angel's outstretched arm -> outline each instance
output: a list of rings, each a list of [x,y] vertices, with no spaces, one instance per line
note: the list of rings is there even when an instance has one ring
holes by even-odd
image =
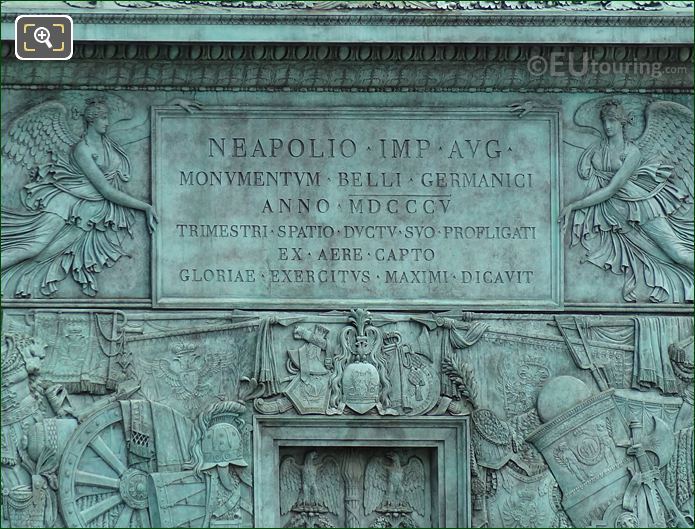
[[[593,192],[583,198],[564,206],[557,221],[561,223],[563,233],[570,224],[570,218],[572,211],[590,207],[603,202],[607,200],[617,193],[638,168],[641,159],[641,155],[638,149],[633,146],[629,151],[623,164],[613,177],[608,185]]]
[[[150,138],[151,129],[149,113],[145,112],[136,118],[120,122],[111,129],[108,133],[117,140],[120,145],[127,145]],[[167,102],[168,105],[174,105],[178,106],[192,114],[195,110],[199,110],[203,107],[198,102],[183,98],[175,98]]]
[[[106,180],[102,172],[91,157],[87,147],[82,143],[78,143],[75,148],[75,159],[89,181],[105,199],[121,206],[139,210],[145,212],[148,218],[148,226],[150,230],[154,229],[154,225],[158,220],[152,206],[129,195],[111,186]]]
[[[138,142],[149,138],[151,129],[149,116],[145,111],[136,117],[128,120],[119,122],[109,129],[109,134],[119,145],[123,146]]]

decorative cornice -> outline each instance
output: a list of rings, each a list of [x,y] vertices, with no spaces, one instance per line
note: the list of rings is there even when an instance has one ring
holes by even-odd
[[[662,15],[646,14],[625,16],[613,13],[589,14],[568,13],[508,14],[474,13],[420,14],[398,13],[334,14],[327,13],[307,14],[286,14],[255,12],[241,14],[233,13],[199,14],[194,12],[174,13],[123,12],[119,13],[81,12],[70,15],[77,24],[103,24],[116,25],[120,24],[163,25],[246,25],[271,26],[275,25],[306,26],[403,26],[446,27],[471,26],[492,27],[496,26],[557,27],[693,27],[693,15]],[[13,22],[16,15],[3,12],[1,22]]]
[[[693,52],[692,47],[675,45],[665,46],[583,45],[509,45],[487,44],[378,44],[362,43],[322,45],[291,44],[287,45],[265,44],[213,44],[207,43],[171,44],[155,43],[112,42],[108,43],[76,43],[71,60],[148,61],[154,62],[159,61],[232,62],[247,61],[270,63],[282,62],[329,63],[376,63],[384,61],[414,63],[428,62],[463,63],[527,63],[531,57],[572,56],[579,60],[585,55],[596,61],[624,64],[636,62],[653,62],[688,65],[692,64]],[[2,46],[2,59],[14,59],[12,46]]]
[[[693,2],[647,0],[625,1],[597,0],[476,0],[472,1],[366,0],[340,0],[336,1],[298,0],[178,0],[128,0],[75,2],[70,0],[61,2],[43,2],[42,4],[68,11],[76,10],[85,11],[100,9],[123,10],[140,10],[153,9],[168,10],[202,8],[229,11],[242,9],[271,10],[353,11],[357,10],[408,11],[425,12],[429,11],[442,12],[473,11],[526,11],[545,12],[550,10],[573,11],[595,11],[644,12],[681,11],[693,8]]]
[[[693,44],[693,3],[648,1],[616,2],[595,0],[582,2],[558,1],[444,1],[430,2],[408,1],[329,2],[191,1],[134,1],[77,3],[51,2],[5,2],[0,16],[3,38],[12,40],[14,33],[14,17],[19,14],[69,13],[74,21],[75,41],[112,42],[286,43],[291,42],[319,43],[356,42],[395,43],[470,42],[537,44],[641,44],[646,45]]]
[[[12,58],[12,47],[5,43],[2,49],[4,64],[1,75],[4,87],[121,89],[210,90],[391,91],[519,91],[523,92],[574,91],[691,91],[693,84],[692,49],[686,46],[544,46],[510,45],[389,45],[365,44],[337,45],[231,45],[197,44],[178,45],[121,43],[77,44],[72,61],[45,63],[21,63]],[[591,60],[609,65],[608,72],[602,71],[580,76],[534,76],[529,70],[529,60],[540,57],[548,61],[553,54],[580,59],[586,54]],[[658,63],[661,67],[659,76],[631,75],[628,67],[636,63]]]

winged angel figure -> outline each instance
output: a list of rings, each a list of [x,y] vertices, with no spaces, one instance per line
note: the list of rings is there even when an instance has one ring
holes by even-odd
[[[343,483],[337,461],[332,456],[325,456],[321,457],[317,451],[313,450],[306,453],[303,465],[297,464],[295,458],[291,456],[285,457],[280,466],[280,506],[282,515],[286,514],[291,511],[316,513],[329,512],[337,515],[341,514],[344,496],[343,489]]]
[[[106,267],[110,267],[127,254],[123,246],[124,236],[132,234],[136,211],[144,212],[149,232],[153,231],[158,220],[153,206],[126,193],[123,189],[130,178],[131,169],[129,160],[122,146],[108,135],[109,111],[105,99],[87,99],[82,114],[82,127],[73,125],[80,113],[75,110],[71,115],[62,100],[47,101],[34,107],[10,123],[8,134],[3,146],[4,161],[13,162],[17,168],[29,171],[30,181],[21,191],[22,211],[9,211],[2,207],[1,268],[3,272],[2,284],[5,289],[10,280],[16,280],[13,293],[17,297],[29,297],[38,293],[49,297],[57,291],[57,284],[69,275],[80,285],[84,295],[95,296],[98,289],[96,275]],[[110,106],[117,106],[119,118],[130,121],[124,101],[115,96],[110,96]],[[170,102],[190,111],[200,105],[184,99],[175,99]],[[149,127],[146,122],[127,131],[137,134]],[[76,98],[64,96],[65,102]]]
[[[571,224],[571,245],[581,244],[586,249],[588,261],[614,273],[624,275],[623,298],[630,302],[636,301],[637,274],[642,271],[644,281],[651,290],[649,299],[654,302],[682,302],[693,301],[693,220],[689,205],[693,198],[693,112],[686,107],[674,102],[624,98],[598,98],[583,104],[575,113],[575,122],[580,126],[593,128],[603,138],[585,149],[578,163],[578,176],[588,181],[588,195],[563,207],[560,218],[564,232]],[[635,129],[642,132],[639,138],[630,133]]]
[[[386,455],[372,458],[367,465],[364,480],[364,504],[366,515],[376,511],[384,513],[406,513],[415,511],[424,517],[425,511],[425,473],[422,461],[416,457],[410,457],[405,465],[402,464],[399,454],[394,451],[388,451]]]

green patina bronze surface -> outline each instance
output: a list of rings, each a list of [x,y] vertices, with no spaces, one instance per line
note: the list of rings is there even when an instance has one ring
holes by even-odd
[[[233,2],[3,2],[2,20],[2,527],[693,527],[693,261],[692,2]],[[19,61],[14,57],[13,26],[16,14],[71,14],[76,44],[69,62]]]

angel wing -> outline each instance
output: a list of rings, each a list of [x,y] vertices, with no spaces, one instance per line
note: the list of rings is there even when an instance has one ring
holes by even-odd
[[[645,159],[656,157],[660,158],[672,168],[673,174],[677,180],[676,184],[683,187],[692,198],[694,194],[694,187],[693,180],[694,164],[693,160],[694,144],[692,131],[693,113],[689,108],[674,102],[666,101],[656,101],[649,104],[646,109],[646,123],[645,130],[636,142]]]
[[[334,458],[330,457],[324,457],[318,470],[317,483],[319,490],[323,492],[322,498],[325,502],[325,506],[334,514],[341,515],[344,504],[344,485],[337,462]]]
[[[385,464],[385,458],[380,457],[373,457],[368,463],[365,471],[364,484],[364,508],[367,515],[371,513],[382,503],[384,494],[387,488],[388,475]]]
[[[281,514],[283,515],[290,511],[298,499],[302,485],[302,479],[301,475],[302,467],[296,464],[294,457],[290,456],[284,459],[280,466],[280,473],[279,477],[280,489],[280,504]]]
[[[29,169],[50,162],[52,153],[66,154],[71,147],[79,141],[70,129],[67,122],[67,109],[62,103],[55,101],[50,101],[36,106],[12,122],[9,127],[8,138],[2,149],[4,155],[15,162]]]
[[[403,474],[402,487],[405,498],[413,509],[423,517],[425,513],[425,471],[422,461],[416,457],[411,457],[403,470]]]

